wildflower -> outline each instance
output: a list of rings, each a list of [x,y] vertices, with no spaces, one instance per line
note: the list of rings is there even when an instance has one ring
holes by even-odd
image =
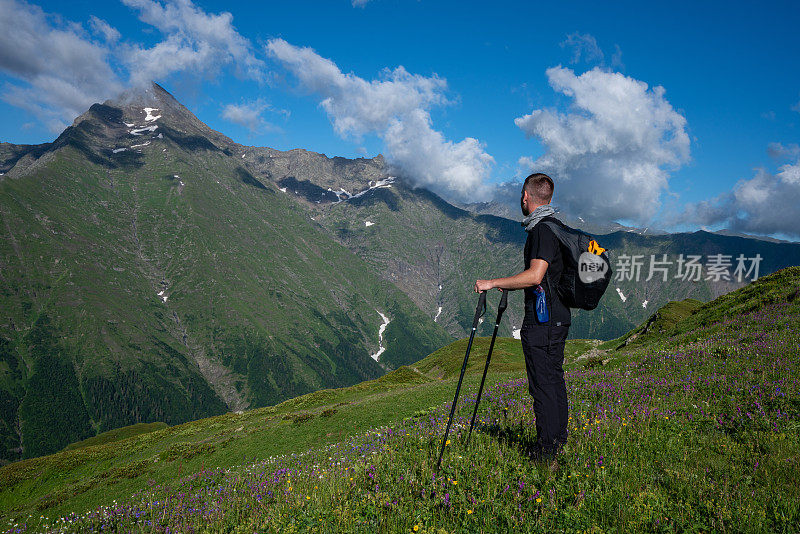
[[[458,483],[457,481],[453,480],[453,485],[457,485]]]
[[[468,516],[469,515],[473,513],[473,510],[471,509],[467,511]]]
[[[419,524],[415,524],[413,528],[413,531],[416,532],[418,531],[420,527]]]
[[[542,499],[541,497],[537,498],[536,501],[537,503],[541,503]]]
[[[445,445],[450,445],[451,441],[449,439],[447,440]]]

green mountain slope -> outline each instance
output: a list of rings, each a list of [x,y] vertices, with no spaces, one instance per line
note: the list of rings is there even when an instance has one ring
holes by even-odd
[[[271,183],[261,183],[240,165],[229,148],[230,141],[208,129],[157,85],[147,95],[133,95],[125,104],[95,105],[54,143],[19,156],[0,181],[0,351],[0,390],[3,412],[1,459],[9,460],[51,453],[73,441],[132,423],[159,421],[174,424],[232,410],[269,405],[313,390],[356,383],[419,359],[451,339],[444,330],[419,310],[406,295],[380,277],[369,264],[330,238],[325,230]],[[158,108],[159,117],[151,121],[145,107]],[[378,331],[385,317],[389,320],[381,342]],[[378,361],[369,356],[385,348]]]
[[[642,324],[619,338],[602,343],[603,347],[619,349],[636,344],[640,345],[669,333],[672,332],[678,322],[692,314],[696,310],[703,305],[703,302],[692,299],[686,299],[678,302],[671,301],[659,309]]]
[[[283,153],[269,149],[241,147],[243,160],[254,175],[266,181],[272,181],[296,199],[340,242],[378,269],[386,280],[395,284],[423,310],[455,336],[462,337],[468,332],[475,302],[471,289],[475,279],[510,275],[522,269],[522,248],[527,237],[518,222],[491,215],[478,215],[453,206],[424,189],[411,187],[401,179],[391,177],[392,171],[381,158],[355,161],[360,173],[347,173],[343,158],[328,158],[323,155],[296,151]],[[642,263],[638,276],[618,280],[616,275],[597,309],[590,312],[573,310],[572,338],[614,339],[634,328],[667,302],[691,298],[705,302],[743,286],[749,279],[715,280],[705,269],[699,281],[676,278],[678,256],[699,255],[703,264],[710,256],[721,254],[730,256],[732,275],[739,254],[747,258],[761,257],[758,275],[763,276],[783,267],[800,264],[800,244],[771,242],[702,232],[660,235],[643,235],[633,232],[620,231],[598,237],[599,243],[611,251],[612,268],[616,269],[622,255],[637,256]],[[507,315],[509,322],[501,332],[509,336],[522,322],[522,293],[512,294]],[[666,282],[657,270],[650,277],[651,256],[662,261],[664,254],[671,263]],[[490,326],[487,322],[482,332],[488,335]]]
[[[0,515],[17,517],[31,513],[52,515],[82,512],[115,499],[122,500],[152,483],[167,483],[176,477],[206,468],[223,468],[250,459],[282,455],[336,442],[353,435],[412,416],[420,417],[452,395],[454,385],[451,371],[444,376],[439,370],[450,367],[457,359],[459,372],[466,342],[462,340],[439,350],[411,367],[404,366],[377,379],[345,388],[321,390],[288,400],[278,405],[208,418],[121,439],[109,434],[99,444],[81,443],[53,455],[25,460],[0,468]],[[502,376],[513,378],[525,372],[519,342],[512,339],[498,339],[492,358],[493,379]],[[490,339],[476,338],[463,393],[476,388],[481,376]]]
[[[311,393],[273,407],[205,419],[117,441],[28,460],[0,468],[0,511],[21,523],[28,514],[49,518],[28,523],[28,530],[74,511],[66,531],[105,525],[125,529],[151,521],[176,530],[219,529],[234,525],[279,530],[295,525],[321,525],[324,530],[360,531],[423,528],[458,530],[503,528],[556,529],[572,527],[649,531],[661,525],[680,531],[695,525],[706,530],[752,525],[778,531],[791,527],[800,516],[796,499],[800,373],[796,351],[800,317],[800,267],[785,269],[705,305],[676,322],[676,333],[653,335],[612,355],[613,363],[600,369],[586,369],[578,361],[569,363],[567,375],[572,418],[568,448],[556,468],[531,464],[523,453],[535,433],[519,341],[499,339],[477,430],[468,449],[462,443],[489,340],[477,339],[460,404],[461,408],[442,472],[432,471],[464,348],[464,339],[379,379],[346,388]],[[95,514],[82,514],[113,499],[121,503]],[[761,517],[757,525],[746,520]]]

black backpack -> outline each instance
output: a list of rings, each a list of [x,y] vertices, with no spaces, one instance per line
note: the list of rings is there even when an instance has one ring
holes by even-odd
[[[564,267],[557,289],[557,293],[561,301],[569,308],[578,308],[589,310],[595,309],[611,280],[612,272],[607,251],[598,245],[596,241],[589,235],[577,229],[573,229],[554,217],[545,217],[538,224],[546,224],[554,233],[561,244]]]

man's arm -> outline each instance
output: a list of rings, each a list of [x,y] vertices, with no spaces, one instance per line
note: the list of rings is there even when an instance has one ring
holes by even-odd
[[[475,293],[489,290],[495,288],[509,290],[515,290],[535,286],[540,284],[549,265],[547,261],[540,259],[532,259],[529,268],[513,276],[487,280],[477,280],[474,289]]]

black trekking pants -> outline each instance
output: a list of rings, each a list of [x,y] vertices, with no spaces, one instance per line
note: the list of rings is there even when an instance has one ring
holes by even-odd
[[[567,442],[568,404],[563,367],[565,343],[570,325],[554,326],[522,323],[521,338],[527,373],[529,390],[534,399],[534,409],[537,435],[536,448],[548,452],[555,452]]]

